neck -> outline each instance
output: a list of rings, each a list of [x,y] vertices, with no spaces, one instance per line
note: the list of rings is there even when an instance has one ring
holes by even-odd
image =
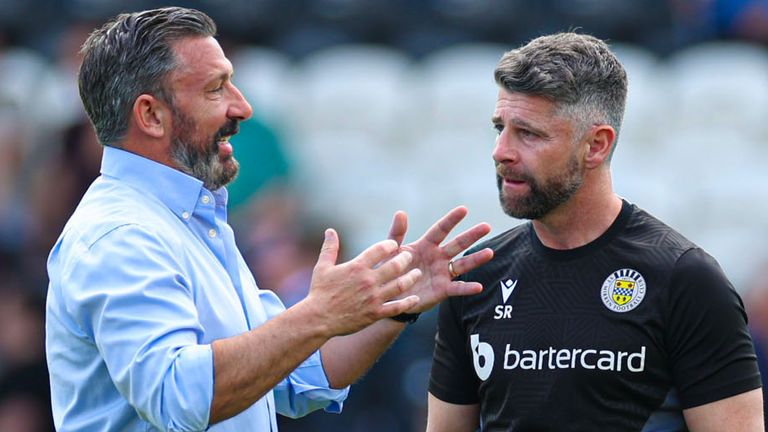
[[[130,127],[128,132],[120,145],[122,149],[154,161],[178,170],[178,165],[171,159],[171,144],[169,139],[164,137],[157,138],[149,137],[145,134],[140,134]]]
[[[562,204],[543,217],[533,221],[533,227],[542,244],[550,248],[563,250],[576,248],[587,244],[595,240],[607,230],[615,220],[621,210],[622,200],[612,190],[609,172],[605,172],[608,176],[589,182],[587,178],[581,188],[566,202]]]

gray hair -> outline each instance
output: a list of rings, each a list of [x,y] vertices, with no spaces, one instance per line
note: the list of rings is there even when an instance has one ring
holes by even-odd
[[[173,94],[167,86],[167,78],[177,65],[171,44],[182,38],[216,36],[216,25],[209,16],[197,10],[178,7],[169,7],[119,15],[91,33],[82,48],[83,59],[78,78],[79,92],[85,109],[96,131],[100,142],[104,145],[117,146],[126,133],[134,101],[142,94],[150,94],[173,106]]]
[[[582,134],[594,124],[607,124],[613,127],[618,135],[624,113],[628,84],[625,70],[605,42],[592,36],[573,33],[560,33],[537,38],[520,48],[508,52],[503,55],[494,72],[496,83],[508,91],[544,97],[554,103],[558,114],[562,114],[575,121]]]

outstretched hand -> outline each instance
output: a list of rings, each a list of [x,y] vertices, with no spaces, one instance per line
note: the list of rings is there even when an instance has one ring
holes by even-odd
[[[421,275],[421,271],[410,264],[413,259],[412,253],[399,249],[399,245],[391,239],[379,242],[371,246],[350,261],[343,263],[337,263],[339,250],[339,238],[335,230],[329,228],[325,233],[325,240],[312,275],[310,291],[303,304],[312,306],[313,315],[322,319],[322,323],[331,336],[353,333],[383,318],[397,315],[411,309],[418,304],[419,300],[415,295],[405,295]]]
[[[453,280],[455,276],[465,273],[484,264],[493,258],[493,252],[489,247],[452,261],[453,276],[449,271],[449,264],[454,257],[471,246],[477,241],[491,231],[491,227],[486,223],[480,223],[459,234],[453,239],[441,246],[441,244],[455,227],[464,219],[468,212],[466,207],[460,206],[450,211],[429,228],[420,239],[408,244],[402,245],[407,229],[407,215],[403,212],[396,212],[388,237],[401,245],[400,250],[409,252],[414,256],[410,266],[420,270],[422,276],[408,289],[408,294],[415,295],[419,298],[418,304],[407,312],[424,312],[450,296],[470,295],[480,293],[483,287],[480,283]]]

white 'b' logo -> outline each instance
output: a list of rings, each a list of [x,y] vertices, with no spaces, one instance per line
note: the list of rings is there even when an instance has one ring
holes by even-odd
[[[484,381],[488,379],[493,368],[494,362],[494,353],[491,345],[484,342],[480,342],[479,338],[479,334],[470,335],[471,348],[473,356],[473,361],[475,370],[479,378]]]

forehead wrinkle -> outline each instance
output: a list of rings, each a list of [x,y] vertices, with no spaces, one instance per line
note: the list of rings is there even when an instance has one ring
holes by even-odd
[[[213,38],[210,38],[213,42],[209,44],[207,42],[209,38],[195,38],[182,39],[176,42],[175,48],[175,52],[177,64],[174,73],[174,81],[182,81],[186,78],[192,78],[197,82],[201,81],[207,83],[217,79],[227,80],[232,78],[233,72],[233,66],[229,60],[225,56]]]

